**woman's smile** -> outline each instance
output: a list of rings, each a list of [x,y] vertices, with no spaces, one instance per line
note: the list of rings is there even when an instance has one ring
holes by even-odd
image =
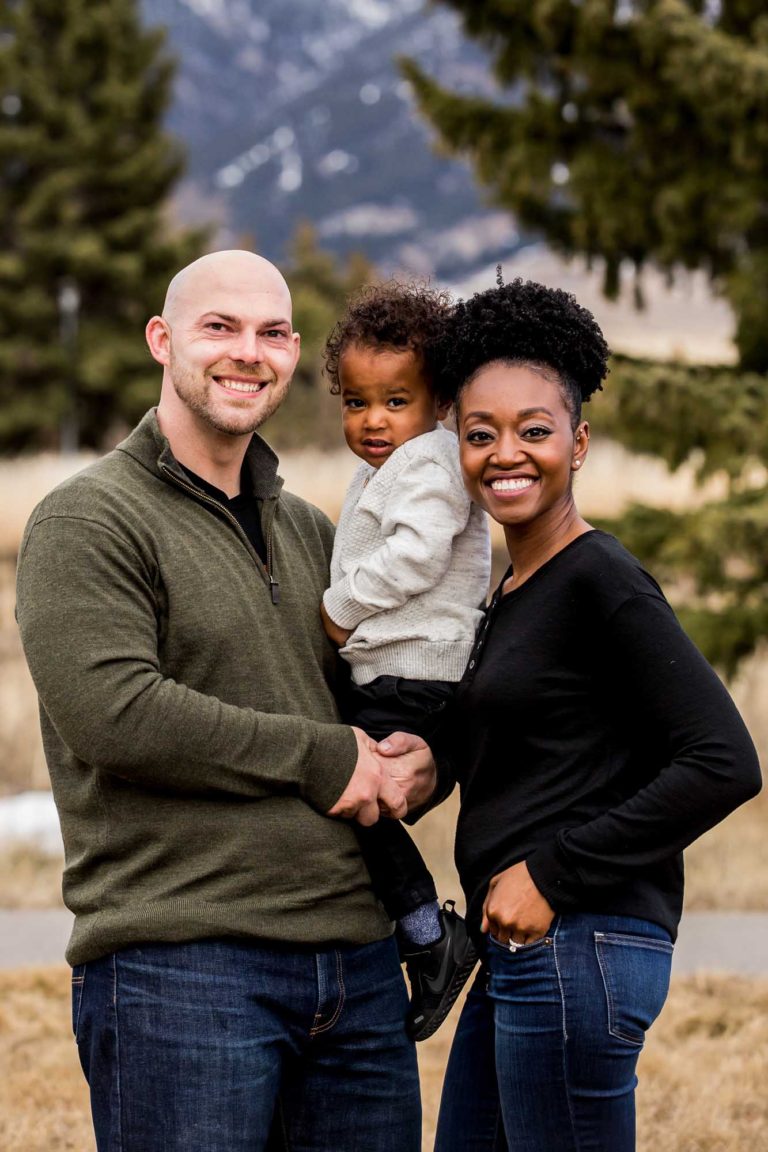
[[[496,493],[515,494],[523,492],[527,490],[536,482],[536,478],[531,476],[509,477],[502,476],[493,478],[487,482],[488,486]]]

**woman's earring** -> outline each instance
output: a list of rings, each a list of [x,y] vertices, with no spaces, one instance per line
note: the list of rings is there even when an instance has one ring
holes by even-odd
[[[574,462],[573,466],[574,468],[578,468],[580,467],[582,462],[580,459],[576,459]]]

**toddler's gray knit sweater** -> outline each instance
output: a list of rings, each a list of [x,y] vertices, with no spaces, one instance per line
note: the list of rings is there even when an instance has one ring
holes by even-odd
[[[456,435],[439,425],[436,429],[403,443],[377,470],[362,462],[350,485],[338,525],[331,564],[331,585],[323,597],[329,616],[342,628],[355,629],[340,654],[349,662],[354,683],[364,684],[384,674],[420,680],[459,681],[466,666],[488,588],[490,573],[490,541],[485,513],[471,502],[462,481]]]

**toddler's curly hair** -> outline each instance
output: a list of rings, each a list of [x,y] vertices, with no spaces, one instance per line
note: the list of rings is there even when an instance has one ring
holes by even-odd
[[[415,281],[392,280],[366,286],[354,293],[348,302],[346,313],[336,324],[327,339],[323,353],[325,374],[330,382],[330,392],[337,395],[341,392],[340,367],[344,351],[351,347],[413,352],[421,364],[426,383],[434,395],[445,398],[440,377],[440,351],[444,337],[444,329],[451,316],[453,301],[448,292],[430,288],[426,283]]]
[[[492,362],[531,366],[546,375],[549,370],[560,384],[575,427],[580,418],[581,404],[601,388],[608,371],[609,348],[593,315],[565,291],[518,278],[484,291],[455,305],[450,325],[445,329],[439,359],[441,382],[445,395],[457,403],[463,390],[481,368]]]

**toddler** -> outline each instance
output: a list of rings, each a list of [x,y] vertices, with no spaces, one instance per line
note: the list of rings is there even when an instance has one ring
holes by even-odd
[[[367,287],[355,296],[326,342],[325,359],[332,392],[341,396],[343,430],[348,447],[362,460],[352,480],[340,515],[331,564],[331,584],[320,607],[326,630],[350,668],[350,681],[343,717],[378,741],[397,730],[414,733],[429,741],[467,663],[490,579],[490,543],[485,515],[467,496],[460,473],[457,438],[438,422],[448,414],[449,402],[440,397],[435,348],[451,307],[448,296],[415,284],[391,283]],[[358,832],[375,891],[398,928],[398,938],[412,988],[408,1028],[417,1041],[432,1034],[445,1017],[476,962],[476,953],[451,901],[439,908],[434,882],[416,846],[400,822],[385,819]]]

